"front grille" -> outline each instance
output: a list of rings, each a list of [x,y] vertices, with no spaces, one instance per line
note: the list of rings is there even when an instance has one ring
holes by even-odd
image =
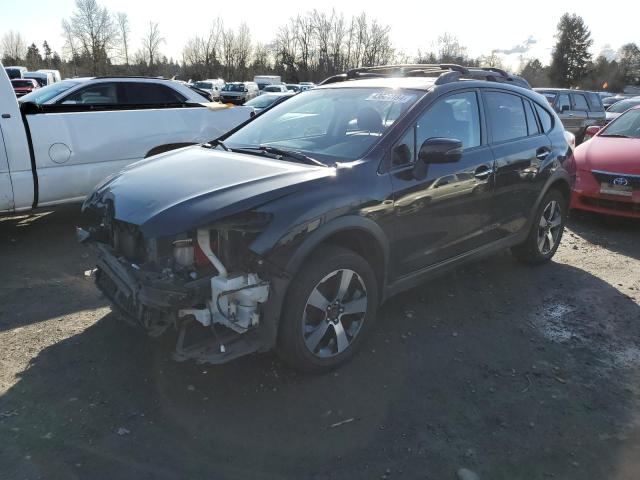
[[[640,213],[640,203],[634,202],[625,202],[605,199],[588,197],[583,197],[582,202],[588,205],[604,208],[631,212]]]
[[[637,189],[640,189],[640,175],[619,174],[617,173],[600,171],[596,170],[592,170],[592,174],[599,182],[603,183],[614,184],[614,180],[618,178],[625,178],[630,186]]]

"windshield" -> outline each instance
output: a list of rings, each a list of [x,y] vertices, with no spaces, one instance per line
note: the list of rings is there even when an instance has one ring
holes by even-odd
[[[36,90],[24,96],[19,99],[19,103],[32,102],[36,104],[43,104],[59,95],[60,94],[78,84],[78,82],[76,81],[65,80]]]
[[[318,160],[354,160],[361,157],[417,99],[419,94],[415,91],[349,87],[308,90],[272,108],[227,138],[224,143],[231,148],[248,148],[262,146],[267,146],[299,151]]]
[[[267,86],[262,90],[265,92],[278,92],[282,91],[282,87],[278,86],[270,85],[272,86]]]
[[[15,87],[33,87],[33,84],[31,80],[12,80],[12,85]]]
[[[257,97],[245,103],[245,106],[248,106],[256,108],[265,108],[269,106],[275,102],[280,96],[264,94]]]
[[[239,92],[243,92],[246,91],[246,87],[242,84],[226,84],[223,88],[222,90],[225,91]]]
[[[213,87],[212,83],[206,82],[195,82],[193,85],[194,87],[202,89],[213,89]]]
[[[640,138],[640,109],[632,109],[623,114],[607,126],[601,134],[602,137],[611,136],[620,136],[634,138]]]
[[[614,113],[622,113],[631,108],[637,105],[640,105],[640,99],[630,99],[628,100],[623,100],[616,103],[611,106],[607,111]]]

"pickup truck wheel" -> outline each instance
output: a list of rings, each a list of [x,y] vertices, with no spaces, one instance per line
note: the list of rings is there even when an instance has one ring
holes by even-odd
[[[528,236],[525,242],[512,248],[512,252],[514,256],[524,263],[532,265],[538,265],[548,262],[554,255],[560,243],[563,233],[565,224],[567,208],[567,202],[563,195],[556,189],[552,189],[544,197],[538,209]]]
[[[290,284],[284,311],[279,330],[277,351],[286,362],[295,368],[303,371],[320,372],[330,370],[347,361],[354,355],[374,320],[378,303],[378,288],[375,275],[369,263],[351,250],[334,246],[324,246],[313,253]]]

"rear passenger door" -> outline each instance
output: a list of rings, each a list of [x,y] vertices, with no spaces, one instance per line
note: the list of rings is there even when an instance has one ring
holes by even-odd
[[[494,210],[496,215],[498,236],[504,238],[518,232],[526,225],[528,218],[537,198],[539,187],[536,183],[538,167],[551,152],[551,143],[541,128],[532,102],[527,98],[511,92],[495,90],[485,90],[483,94],[491,147],[495,158],[495,197]]]

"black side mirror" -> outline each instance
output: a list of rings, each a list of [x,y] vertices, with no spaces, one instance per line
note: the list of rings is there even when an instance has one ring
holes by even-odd
[[[392,151],[392,162],[394,166],[409,164],[412,162],[412,154],[411,150],[408,145],[403,143],[394,147]]]
[[[418,160],[426,164],[437,163],[454,163],[460,160],[463,146],[460,140],[450,138],[434,137],[426,140],[419,149]]]
[[[560,109],[560,111],[561,113],[569,110],[570,108],[570,106],[566,104],[563,104]]]

